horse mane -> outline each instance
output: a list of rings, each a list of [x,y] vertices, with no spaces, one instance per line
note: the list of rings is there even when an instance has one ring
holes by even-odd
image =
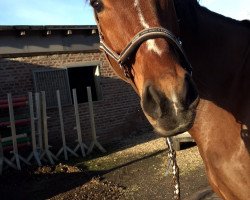
[[[243,25],[244,24],[246,27],[250,28],[250,21],[246,19],[247,20],[243,20],[241,21]]]
[[[229,17],[227,17],[212,11],[203,6],[200,5],[200,0],[173,0],[174,4],[176,8],[177,15],[180,21],[181,21],[181,18],[184,18],[192,23],[191,28],[196,28],[198,27],[197,16],[197,10],[200,10],[213,16],[225,21],[226,22],[234,24],[240,24],[248,28],[250,28],[250,21],[246,19],[241,21],[236,20]],[[87,3],[90,3],[91,0],[84,0],[86,4]],[[167,0],[165,1],[170,1],[168,0]]]
[[[241,21],[225,16],[221,14],[219,14],[210,10],[205,7],[199,5],[199,9],[203,10],[203,11],[216,17],[219,19],[224,20],[224,21],[229,23],[237,25],[236,24],[240,25],[238,24],[240,24],[249,28],[250,26],[250,21],[246,19]]]

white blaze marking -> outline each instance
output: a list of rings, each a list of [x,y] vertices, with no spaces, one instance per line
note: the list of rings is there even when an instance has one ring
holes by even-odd
[[[178,110],[177,104],[178,102],[176,95],[174,94],[172,94],[173,108],[174,106],[175,113],[177,116]]]
[[[139,0],[135,0],[134,2],[134,6],[137,10],[138,11],[139,19],[141,24],[144,28],[148,28],[150,27],[148,23],[146,21],[139,4]],[[162,50],[158,47],[154,39],[151,39],[146,42],[148,50],[151,51],[153,51],[159,55],[163,54],[162,53]]]

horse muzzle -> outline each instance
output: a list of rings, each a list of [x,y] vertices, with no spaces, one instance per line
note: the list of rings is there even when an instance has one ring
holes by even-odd
[[[172,136],[182,133],[189,130],[193,125],[195,119],[196,113],[196,108],[199,102],[199,98],[197,90],[193,82],[190,78],[185,78],[185,80],[182,88],[180,92],[175,91],[171,91],[167,93],[171,93],[176,95],[168,96],[165,93],[158,89],[152,84],[148,84],[145,86],[143,94],[141,100],[141,104],[144,112],[147,118],[158,134],[165,137]]]

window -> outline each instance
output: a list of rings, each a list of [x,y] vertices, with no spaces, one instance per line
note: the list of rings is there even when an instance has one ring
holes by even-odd
[[[47,107],[51,108],[52,107],[56,107],[57,105],[56,90],[60,91],[62,105],[71,105],[72,101],[70,92],[70,88],[68,79],[67,70],[65,69],[57,69],[53,70],[51,69],[47,69],[45,70],[37,70],[33,71],[33,75],[35,84],[35,88],[36,92],[38,92],[45,91]]]
[[[33,75],[35,84],[35,88],[36,92],[45,91],[47,104],[48,107],[57,107],[56,90],[60,90],[62,105],[72,105],[73,99],[72,90],[76,88],[78,103],[83,103],[88,101],[87,92],[87,87],[90,86],[92,93],[92,100],[95,101],[99,100],[102,98],[99,81],[99,63],[91,62],[89,63],[82,63],[69,66],[65,69],[53,69],[37,70],[33,71]]]

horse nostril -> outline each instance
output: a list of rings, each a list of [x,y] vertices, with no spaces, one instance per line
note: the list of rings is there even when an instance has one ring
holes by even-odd
[[[162,115],[161,106],[161,102],[162,96],[158,91],[153,88],[153,86],[149,85],[150,86],[146,86],[146,87],[143,94],[142,101],[142,106],[144,111],[150,116],[156,119],[160,117]]]
[[[190,76],[188,75],[186,75],[185,80],[184,90],[183,92],[185,105],[188,107],[198,98],[198,93],[195,85],[193,81],[192,81]]]

